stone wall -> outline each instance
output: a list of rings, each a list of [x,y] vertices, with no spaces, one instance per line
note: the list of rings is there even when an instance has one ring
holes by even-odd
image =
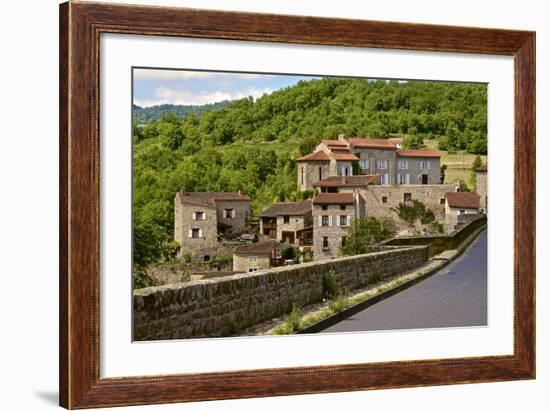
[[[339,288],[351,290],[366,284],[373,274],[385,276],[392,275],[423,264],[428,258],[428,247],[419,247],[395,248],[375,253],[297,265],[280,267],[260,272],[240,274],[224,278],[205,280],[189,283],[146,288],[135,291],[133,300],[134,314],[134,340],[149,340],[227,336],[236,334],[243,329],[290,312],[293,305],[303,306],[321,301],[323,297],[323,274],[333,269]]]
[[[312,190],[313,188],[313,184],[320,180],[319,175],[319,169],[321,169],[321,179],[325,179],[331,175],[329,170],[330,166],[329,161],[302,161],[298,163],[298,171],[297,175],[298,183],[298,187],[299,191]],[[302,172],[303,174],[303,183],[302,180]]]
[[[393,218],[398,225],[403,223],[392,209],[398,206],[400,202],[404,202],[405,194],[410,194],[412,200],[417,200],[433,211],[438,221],[443,223],[445,220],[445,193],[455,191],[455,186],[451,184],[432,184],[430,185],[394,185],[390,186],[376,185],[372,185],[360,190],[360,194],[364,201],[365,206],[364,215],[377,218]]]
[[[380,245],[404,246],[421,245],[425,245],[429,246],[429,255],[432,256],[446,250],[458,248],[466,238],[467,238],[477,230],[487,225],[487,215],[478,215],[470,217],[473,220],[467,224],[460,227],[449,234],[425,236],[420,236],[400,237],[384,241]]]
[[[485,208],[487,208],[487,172],[485,171],[477,171],[476,174],[476,191],[477,193],[480,197],[480,207]]]
[[[342,238],[348,236],[348,220],[351,225],[352,219],[356,218],[355,205],[345,205],[343,211],[340,205],[332,205],[326,206],[328,210],[323,210],[321,205],[315,205],[312,212],[313,220],[313,256],[315,261],[323,260],[340,257],[340,248],[342,244]],[[322,226],[322,216],[329,216],[329,226]],[[340,224],[340,216],[346,216],[346,225]],[[328,247],[323,247],[323,237],[327,237],[328,241]]]
[[[194,255],[209,247],[215,247],[217,243],[217,217],[215,207],[196,205],[181,204],[176,196],[175,203],[175,207],[174,216],[175,220],[174,229],[174,239],[180,243],[180,256],[188,252]],[[191,229],[200,229],[200,238],[192,238],[191,233]],[[195,220],[194,216],[196,212],[203,212],[204,220]]]
[[[231,227],[230,232],[234,234],[241,233],[245,227],[250,214],[250,201],[245,201],[216,200],[217,214],[217,222]],[[232,217],[228,218],[224,216],[224,210],[233,210]]]

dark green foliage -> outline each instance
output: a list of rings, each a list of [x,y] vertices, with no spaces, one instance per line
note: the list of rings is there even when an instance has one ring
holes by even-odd
[[[349,229],[346,243],[341,248],[342,255],[352,255],[363,254],[367,252],[369,246],[376,243],[394,236],[396,231],[395,224],[392,220],[387,218],[381,219],[377,219],[373,217],[363,217],[354,219]]]
[[[335,298],[339,293],[339,289],[336,281],[334,268],[324,273],[322,278],[323,288],[323,292],[324,298],[329,299]]]
[[[445,180],[445,174],[448,167],[447,164],[441,164],[440,167],[440,183],[443,184]]]
[[[191,113],[199,115],[208,110],[214,110],[226,107],[229,103],[229,101],[223,101],[218,103],[202,105],[201,106],[193,105],[176,105],[168,104],[146,107],[141,107],[134,104],[132,108],[133,121],[135,124],[146,123],[152,120],[158,120],[165,115],[169,113],[178,116],[184,116]]]
[[[415,221],[420,220],[422,224],[428,224],[435,221],[435,216],[432,210],[428,209],[422,202],[417,200],[413,200],[410,204],[406,204],[402,202],[399,203],[397,207],[393,209],[401,219],[413,225]]]
[[[406,148],[415,149],[419,149],[424,147],[424,139],[422,135],[418,134],[414,135],[406,136],[403,141],[403,147]]]
[[[161,260],[172,253],[169,243],[173,240],[173,201],[175,193],[183,186],[189,191],[243,191],[252,198],[253,215],[257,215],[263,207],[277,201],[298,201],[312,196],[314,192],[298,193],[295,157],[309,153],[323,138],[335,138],[340,133],[358,136],[387,137],[393,134],[411,136],[415,145],[424,137],[443,140],[450,149],[468,150],[481,153],[486,152],[486,136],[487,120],[486,107],[487,93],[485,85],[473,84],[381,81],[341,78],[326,78],[318,80],[306,81],[255,100],[247,98],[210,106],[178,111],[174,106],[142,109],[135,108],[133,132],[134,224],[134,259],[137,270]]]
[[[297,255],[297,252],[295,247],[290,244],[284,244],[281,249],[280,253],[282,258],[285,260],[290,260],[294,259]]]
[[[476,156],[472,164],[472,171],[476,171],[476,170],[483,165],[482,160],[480,156]]]

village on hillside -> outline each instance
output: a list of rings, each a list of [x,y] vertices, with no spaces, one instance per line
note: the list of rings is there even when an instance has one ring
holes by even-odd
[[[435,150],[402,148],[402,140],[397,138],[379,139],[351,137],[341,134],[334,139],[321,141],[310,154],[296,158],[297,186],[307,199],[295,202],[277,202],[267,206],[255,219],[251,213],[251,198],[244,192],[188,192],[183,186],[174,196],[174,239],[179,245],[178,259],[184,262],[172,276],[163,273],[158,276],[161,283],[199,280],[267,269],[278,266],[333,259],[348,254],[354,254],[352,243],[360,233],[361,223],[380,222],[387,233],[383,237],[428,236],[449,233],[487,212],[487,166],[483,165],[475,169],[476,181],[476,192],[463,191],[460,181],[450,184],[443,184],[439,152]]]

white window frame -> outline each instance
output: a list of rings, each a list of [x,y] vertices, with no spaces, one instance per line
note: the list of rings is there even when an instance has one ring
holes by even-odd
[[[361,159],[360,162],[360,169],[363,170],[369,170],[370,166],[370,163],[368,159]]]
[[[256,256],[249,256],[248,258],[250,263],[257,263],[258,261],[258,257]]]
[[[403,170],[408,170],[409,166],[409,162],[406,160],[399,160],[398,163],[398,169]]]
[[[386,160],[376,160],[376,165],[378,170],[386,170],[388,167],[388,161]]]
[[[330,246],[329,236],[323,236],[322,239],[322,249],[324,250],[328,250]],[[326,247],[325,244],[325,238],[326,240]]]
[[[193,220],[203,221],[206,220],[206,213],[203,211],[195,211],[193,214]],[[198,214],[200,213],[202,214],[202,218],[198,218]]]

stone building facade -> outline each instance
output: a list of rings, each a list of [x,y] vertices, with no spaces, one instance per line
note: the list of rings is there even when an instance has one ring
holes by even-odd
[[[440,222],[444,222],[445,218],[445,197],[447,193],[456,192],[457,188],[451,184],[437,184],[433,185],[395,185],[391,186],[375,185],[360,189],[359,192],[364,202],[364,212],[365,216],[379,218],[393,218],[398,224],[401,222],[393,209],[398,207],[399,203],[406,204],[415,200],[422,202],[425,206],[434,212],[436,219]]]
[[[313,257],[315,261],[330,259],[341,256],[340,247],[346,242],[348,228],[354,219],[361,216],[361,200],[357,192],[350,193],[320,193],[313,201],[313,209],[312,213],[313,223]]]
[[[291,244],[300,245],[300,233],[304,230],[312,226],[312,200],[306,200],[299,202],[277,203],[266,209],[260,215],[260,230],[261,236],[265,239],[275,239],[281,242],[286,242]]]
[[[476,169],[476,191],[480,198],[480,207],[486,209],[487,209],[488,205],[487,176],[487,165],[484,165]]]
[[[380,184],[386,185],[403,184],[437,184],[441,183],[440,166],[440,154],[433,150],[417,150],[400,148],[399,143],[392,139],[348,138],[341,134],[337,140],[323,140],[310,154],[297,158],[297,169],[298,187],[301,192],[314,188],[316,183],[329,177],[342,176],[352,176],[354,172],[353,162],[357,163],[356,171],[364,175],[380,175]]]
[[[253,272],[270,268],[274,259],[276,258],[276,251],[275,242],[271,240],[252,244],[237,246],[233,254],[233,271],[240,272]]]
[[[452,227],[456,227],[461,217],[470,214],[479,214],[480,202],[480,197],[478,194],[470,192],[456,192],[452,193],[447,193],[445,199],[445,221],[447,226]]]
[[[187,192],[183,189],[176,193],[174,201],[174,238],[180,245],[180,255],[188,252],[194,255],[201,255],[205,250],[217,247],[219,236],[232,236],[237,235],[245,228],[247,220],[250,214],[250,198],[242,193],[202,192]]]

